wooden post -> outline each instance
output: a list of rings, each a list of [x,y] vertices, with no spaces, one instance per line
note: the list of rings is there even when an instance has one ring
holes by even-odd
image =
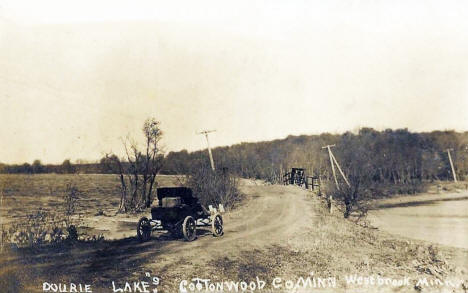
[[[339,191],[339,187],[336,175],[332,154],[330,147],[334,147],[336,145],[328,145],[321,148],[324,149],[326,148],[328,150],[330,162],[334,179],[337,188]]]
[[[330,162],[332,167],[332,170],[335,182],[336,185],[338,190],[339,190],[338,182],[337,181],[336,174],[334,166],[334,162],[335,163],[340,173],[348,186],[349,188],[350,186],[350,184],[344,173],[339,165],[330,148],[336,146],[334,145],[329,145],[322,147],[322,149],[327,148],[329,153]]]
[[[333,200],[332,195],[329,195],[327,198],[327,203],[330,215],[331,214],[333,213],[333,209],[332,200]]]
[[[213,158],[211,150],[209,143],[208,135],[206,132],[205,137],[206,135],[207,144],[210,160],[211,167],[214,172],[215,168],[215,167]]]
[[[208,151],[210,160],[211,167],[213,171],[215,171],[215,167],[213,158],[209,142],[208,135],[209,133],[214,132],[217,130],[206,130],[199,133],[200,134],[204,134],[206,138]]]
[[[340,172],[340,173],[347,184],[349,188],[350,186],[350,184],[347,179],[344,173],[341,169],[334,155],[331,153],[333,159],[336,164],[338,169]]]
[[[453,163],[450,152],[450,150],[454,150],[452,149],[447,149],[448,156],[451,167],[452,172],[453,176],[454,182],[457,182],[456,172],[455,171]]]

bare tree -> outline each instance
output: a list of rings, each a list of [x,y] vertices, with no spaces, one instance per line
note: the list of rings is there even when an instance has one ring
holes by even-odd
[[[119,212],[127,212],[127,186],[126,181],[124,176],[125,172],[121,160],[114,154],[107,154],[100,161],[101,166],[106,173],[118,173],[121,185],[120,187],[121,193],[121,198],[119,206]]]
[[[145,121],[143,128],[143,132],[146,140],[146,154],[143,158],[144,169],[142,175],[143,173],[143,179],[142,198],[145,203],[145,207],[150,207],[151,201],[151,196],[157,174],[158,174],[162,167],[163,158],[163,154],[162,150],[160,146],[160,140],[162,136],[162,132],[160,128],[160,122],[152,118],[150,118]]]
[[[119,159],[115,154],[108,154],[100,161],[103,169],[119,175],[121,186],[121,199],[119,208],[119,212],[126,212],[129,210],[139,210],[150,207],[153,197],[153,189],[157,184],[156,177],[162,167],[163,157],[163,152],[160,146],[160,140],[162,136],[162,132],[160,128],[160,122],[153,118],[150,118],[145,121],[142,129],[145,141],[144,149],[140,150],[139,146],[135,141],[128,138],[121,140],[125,150],[125,158]]]

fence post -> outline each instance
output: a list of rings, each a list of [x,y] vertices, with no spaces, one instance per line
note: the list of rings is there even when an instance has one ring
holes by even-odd
[[[332,195],[329,195],[327,199],[327,202],[330,215],[331,214],[333,213],[333,209],[332,200],[333,200]]]

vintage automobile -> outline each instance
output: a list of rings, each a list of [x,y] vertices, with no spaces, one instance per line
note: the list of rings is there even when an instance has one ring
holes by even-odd
[[[223,219],[220,212],[225,212],[221,204],[219,210],[210,206],[208,211],[199,201],[198,198],[194,197],[190,188],[184,187],[166,187],[157,189],[158,206],[151,208],[151,220],[144,216],[139,220],[137,228],[137,235],[139,240],[143,242],[150,240],[152,231],[163,230],[169,231],[174,237],[178,238],[182,237],[187,241],[193,241],[196,237],[197,231],[197,227],[211,227],[213,235],[217,237],[223,235]]]

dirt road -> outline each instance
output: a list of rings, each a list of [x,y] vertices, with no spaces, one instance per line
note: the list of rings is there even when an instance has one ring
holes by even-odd
[[[309,192],[298,187],[273,185],[243,185],[242,190],[247,196],[246,202],[239,208],[225,216],[225,234],[219,238],[214,238],[210,232],[199,236],[197,240],[189,243],[180,241],[173,241],[160,248],[162,259],[152,266],[156,271],[160,268],[173,263],[179,263],[183,260],[190,259],[190,266],[202,265],[209,261],[228,256],[232,258],[239,256],[240,252],[260,250],[273,245],[289,245],[293,247],[298,244],[296,240],[301,238],[305,231],[313,225],[314,217],[312,212]]]
[[[161,277],[164,291],[171,291],[178,287],[181,280],[189,280],[196,277],[214,280],[221,280],[225,278],[252,280],[258,272],[269,274],[269,267],[257,265],[260,260],[262,253],[276,246],[287,247],[294,250],[304,239],[303,235],[309,231],[314,222],[314,215],[311,206],[311,197],[309,192],[297,187],[272,185],[259,185],[246,181],[242,186],[242,190],[247,197],[240,207],[224,216],[225,226],[225,234],[219,238],[214,238],[210,231],[199,230],[199,237],[194,242],[185,242],[181,240],[163,241],[170,236],[163,234],[154,236],[150,244],[142,244],[152,246],[152,251],[148,255],[147,263],[142,266],[144,270]],[[274,260],[261,260],[269,265],[274,266]],[[140,276],[145,272],[140,271]],[[161,245],[161,239],[165,244]]]

